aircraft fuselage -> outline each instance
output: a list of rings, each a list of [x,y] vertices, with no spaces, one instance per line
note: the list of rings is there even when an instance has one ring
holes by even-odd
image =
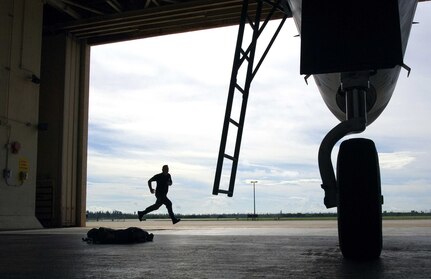
[[[396,65],[391,68],[378,69],[372,68],[360,70],[374,71],[370,77],[370,97],[368,101],[370,105],[367,115],[367,125],[371,124],[382,112],[389,102],[396,86],[402,65]],[[332,113],[341,121],[346,119],[345,105],[344,100],[340,94],[340,72],[333,72],[329,73],[321,73],[313,74],[314,79],[325,103]],[[417,4],[417,0],[398,0],[399,22],[399,29],[401,40],[401,45],[400,47],[403,57],[406,50],[408,40]],[[301,34],[302,21],[302,10],[303,0],[287,0],[292,10],[293,16],[298,30]],[[383,42],[387,39],[388,34],[373,34]],[[363,42],[364,46],[369,43],[376,45],[371,47],[379,48],[379,43],[371,42]],[[345,38],[338,38],[344,43]],[[366,5],[366,1],[359,1]],[[366,32],[373,32],[373,29]],[[382,15],[383,20],[386,15]],[[367,14],[362,16],[366,18]],[[319,21],[315,24],[321,24]],[[358,49],[362,46],[356,46]],[[347,64],[351,61],[346,61]],[[368,7],[371,9],[374,7]]]

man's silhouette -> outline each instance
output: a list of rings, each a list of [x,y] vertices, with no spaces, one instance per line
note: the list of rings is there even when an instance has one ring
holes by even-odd
[[[144,215],[148,213],[158,209],[163,203],[166,207],[173,224],[179,223],[180,219],[176,218],[173,212],[172,207],[172,203],[167,197],[168,190],[172,183],[171,175],[169,173],[169,168],[167,164],[162,167],[162,173],[157,174],[153,176],[149,181],[148,179],[148,185],[151,193],[154,194],[154,192],[157,199],[156,203],[148,207],[143,211],[138,211],[138,217],[141,222]],[[156,190],[153,189],[151,184],[154,180],[157,183]]]

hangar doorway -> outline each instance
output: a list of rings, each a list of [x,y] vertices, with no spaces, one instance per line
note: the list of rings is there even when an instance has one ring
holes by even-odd
[[[85,226],[87,161],[88,101],[90,46],[150,37],[237,24],[243,1],[233,0],[207,0],[169,1],[156,0],[139,2],[127,0],[105,1],[67,1],[51,0],[44,5],[43,18],[44,33],[42,41],[43,49],[41,66],[39,110],[39,121],[44,128],[38,135],[38,146],[36,194],[36,215],[45,227]]]
[[[87,210],[93,212],[102,211],[132,213],[145,208],[155,201],[148,189],[147,180],[160,171],[163,165],[168,163],[174,183],[169,192],[169,196],[173,203],[175,213],[184,213],[187,205],[193,205],[197,203],[195,196],[211,197],[209,189],[202,185],[211,185],[220,137],[221,122],[223,118],[228,83],[237,32],[237,27],[224,28],[170,35],[92,47],[91,51],[88,149]],[[216,55],[209,55],[214,49],[218,49]],[[165,214],[162,207],[157,213]]]
[[[73,1],[61,1],[53,0],[44,5],[44,34],[42,42],[42,56],[39,113],[39,123],[47,129],[39,131],[38,144],[36,199],[36,207],[37,215],[44,225],[50,227],[73,226],[85,226],[87,179],[87,150],[90,47],[102,44],[219,27],[237,25],[244,1],[232,0],[147,1],[145,5],[132,5],[135,1],[117,0],[112,7],[113,1],[88,1],[84,4]],[[252,8],[256,8],[256,1],[249,1]]]

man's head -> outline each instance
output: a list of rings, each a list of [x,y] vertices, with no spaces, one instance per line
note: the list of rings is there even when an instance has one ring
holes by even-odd
[[[167,174],[169,172],[169,168],[168,165],[164,165],[162,168],[162,172],[165,174]]]

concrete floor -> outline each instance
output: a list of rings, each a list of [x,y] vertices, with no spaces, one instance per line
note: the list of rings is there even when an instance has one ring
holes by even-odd
[[[336,222],[332,221],[311,222],[307,221],[260,221],[204,222],[184,220],[175,226],[166,221],[126,222],[107,222],[89,223],[87,228],[72,228],[6,232],[0,232],[0,278],[247,278],[431,278],[431,220],[413,221],[392,221],[384,222],[384,247],[381,257],[378,261],[358,263],[344,260],[338,248]],[[120,227],[139,226],[155,234],[153,242],[129,245],[89,245],[81,240],[90,227]]]

